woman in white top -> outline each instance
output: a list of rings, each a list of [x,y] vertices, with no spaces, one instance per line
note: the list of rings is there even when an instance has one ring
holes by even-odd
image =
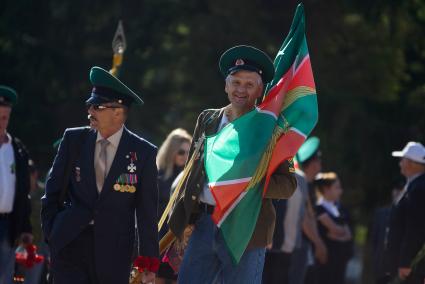
[[[314,182],[318,196],[316,207],[316,214],[318,222],[318,230],[328,249],[328,260],[326,264],[319,264],[318,271],[319,284],[340,284],[344,283],[344,279],[347,263],[352,255],[352,234],[348,224],[349,220],[345,210],[341,208],[339,201],[343,191],[337,175],[334,172],[318,173]]]

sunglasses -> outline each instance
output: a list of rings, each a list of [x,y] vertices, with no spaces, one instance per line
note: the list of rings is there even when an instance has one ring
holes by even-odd
[[[109,108],[112,109],[118,108],[122,108],[122,106],[108,106],[96,104],[88,104],[86,105],[87,109],[91,109],[89,108],[93,107],[93,110],[97,111],[101,111]]]
[[[189,152],[183,149],[179,149],[177,152],[177,156],[178,155],[182,156],[187,154]]]

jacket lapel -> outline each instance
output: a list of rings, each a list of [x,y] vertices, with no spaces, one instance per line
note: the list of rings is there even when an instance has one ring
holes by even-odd
[[[95,200],[97,196],[97,190],[95,177],[94,166],[94,160],[95,148],[97,133],[96,131],[91,130],[88,135],[86,141],[79,159],[80,159],[80,167],[82,168],[81,173],[87,173],[86,180],[87,178],[87,187],[82,190],[83,193],[90,196],[89,200]]]
[[[104,199],[106,195],[113,191],[113,185],[118,176],[123,173],[126,168],[127,159],[125,157],[128,152],[129,147],[130,135],[128,130],[124,127],[122,136],[119,143],[118,148],[111,166],[105,181],[101,192],[99,197],[100,201]]]
[[[204,124],[205,130],[204,132],[206,136],[209,136],[214,134],[217,133],[221,120],[224,114],[224,108],[221,108],[215,112],[208,118],[206,120]]]

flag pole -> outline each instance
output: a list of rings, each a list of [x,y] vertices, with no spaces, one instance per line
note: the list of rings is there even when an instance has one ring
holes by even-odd
[[[119,73],[123,60],[124,53],[125,51],[127,46],[126,39],[122,22],[122,20],[120,20],[112,42],[113,57],[112,64],[112,68],[109,72],[116,77],[120,76],[119,75]]]

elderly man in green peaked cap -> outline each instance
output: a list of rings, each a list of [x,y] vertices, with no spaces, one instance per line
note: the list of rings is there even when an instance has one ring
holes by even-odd
[[[90,96],[86,101],[91,129],[83,127],[70,129],[65,131],[50,173],[46,182],[46,193],[42,200],[42,227],[52,253],[52,272],[54,281],[58,283],[100,283],[105,284],[128,283],[135,240],[139,245],[139,258],[137,262],[146,264],[143,280],[147,282],[154,282],[158,262],[157,205],[158,198],[156,157],[157,147],[128,130],[124,125],[127,118],[127,109],[132,105],[143,104],[142,99],[123,83],[105,70],[99,67],[93,67],[90,72],[90,81],[93,86]],[[64,201],[60,200],[64,185],[68,185]],[[137,241],[135,239],[135,221],[139,232]]]
[[[17,103],[17,96],[16,91],[9,87],[0,85],[0,283],[8,284],[13,283],[13,274],[15,262],[15,244],[21,240],[32,242],[32,230],[30,220],[31,207],[29,198],[30,180],[30,175],[28,163],[29,159],[27,150],[20,140],[8,132],[8,126],[12,108]]]
[[[270,58],[262,51],[252,46],[240,45],[229,49],[220,57],[219,68],[225,79],[225,92],[230,103],[221,109],[211,109],[205,110],[199,115],[193,137],[193,141],[190,151],[190,156],[194,155],[194,162],[191,168],[184,186],[180,191],[170,216],[169,225],[170,230],[178,239],[182,239],[186,228],[191,224],[196,224],[188,244],[182,264],[179,271],[179,283],[261,283],[265,252],[265,247],[272,242],[273,229],[275,216],[271,198],[288,198],[295,189],[296,183],[290,165],[286,162],[274,173],[260,212],[256,227],[247,249],[238,264],[234,264],[227,250],[226,245],[211,217],[216,203],[208,186],[204,165],[204,136],[213,135],[229,123],[247,113],[255,108],[257,99],[263,94],[264,86],[274,77],[274,67]],[[195,153],[195,148],[199,149],[199,155]]]

